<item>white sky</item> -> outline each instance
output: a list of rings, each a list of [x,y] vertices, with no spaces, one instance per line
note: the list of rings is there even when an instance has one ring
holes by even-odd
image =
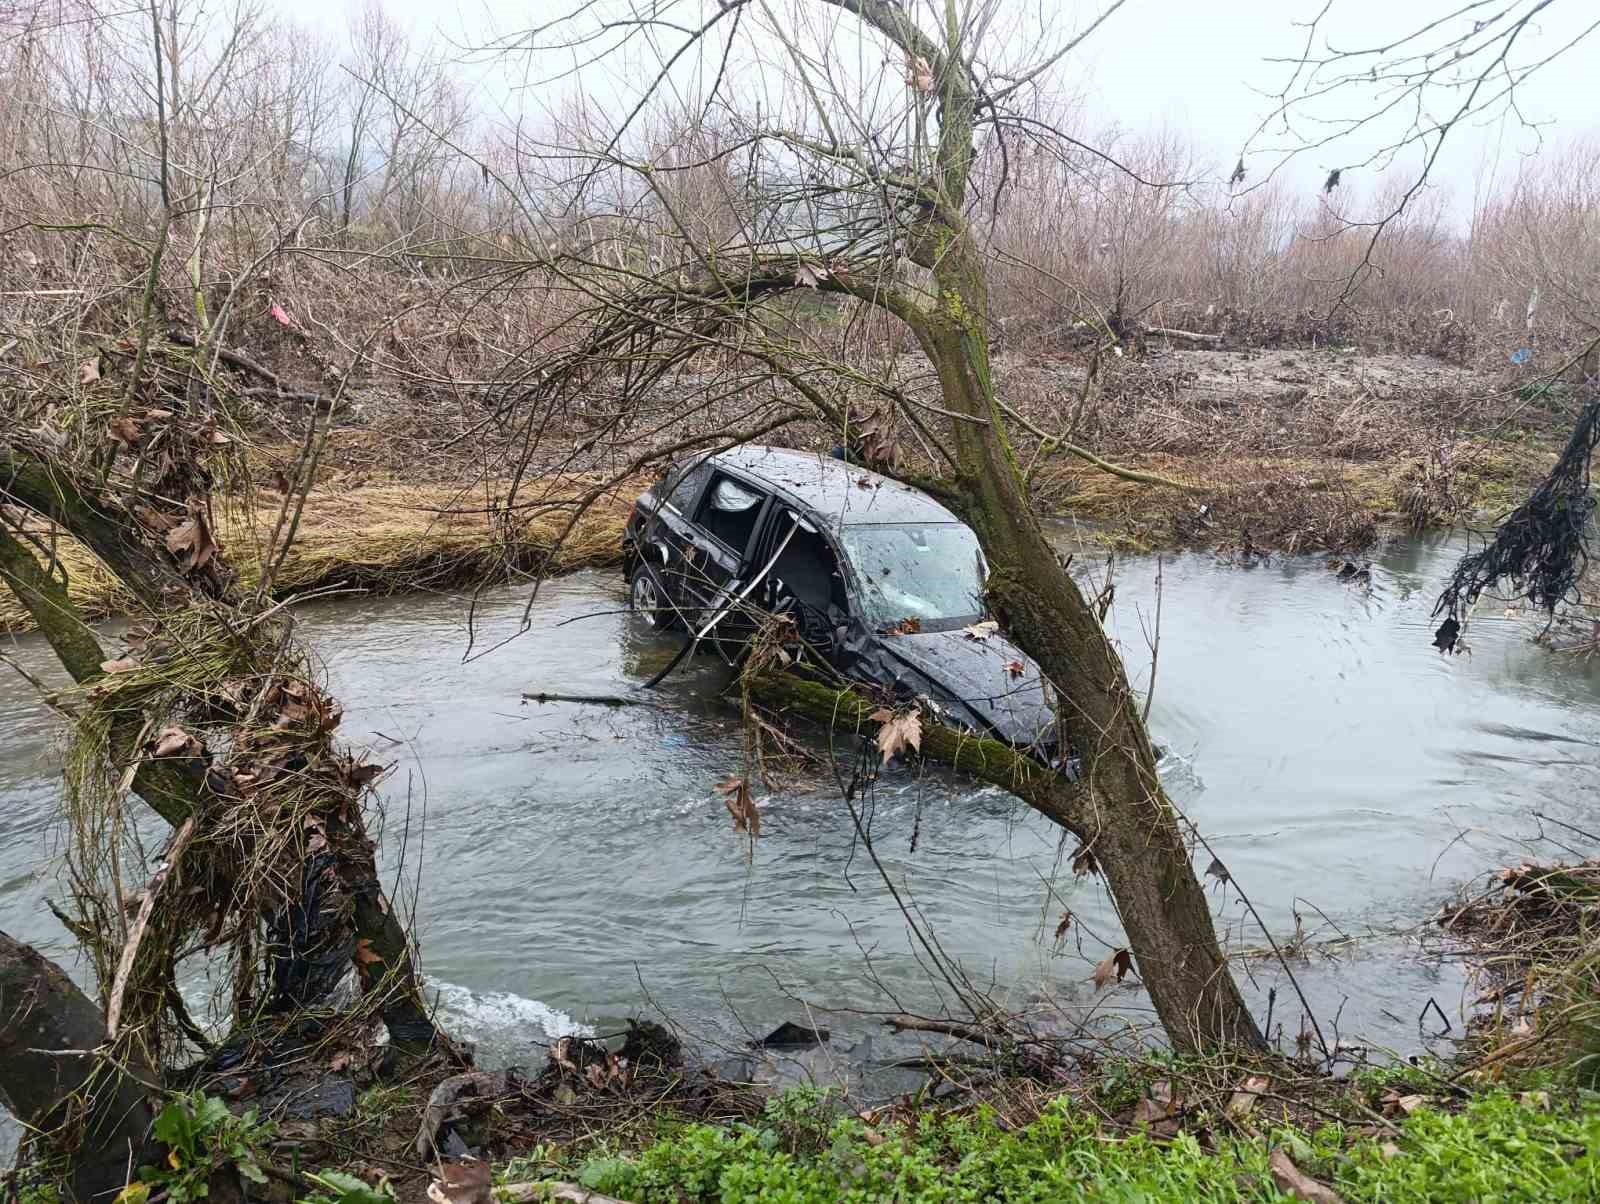
[[[1322,8],[1322,0],[1128,0],[1070,59],[1060,78],[1063,86],[1084,93],[1091,125],[1114,124],[1135,131],[1164,127],[1187,137],[1198,151],[1226,173],[1244,142],[1273,106],[1269,94],[1282,88],[1289,67],[1267,61],[1298,54],[1306,39],[1305,23]],[[1463,202],[1485,172],[1506,171],[1542,145],[1600,130],[1600,34],[1598,30],[1529,79],[1517,92],[1521,116],[1542,127],[1536,134],[1514,119],[1492,120],[1456,130],[1433,178]],[[377,0],[386,12],[418,34],[454,43],[477,39],[487,27],[509,32],[552,20],[578,6],[576,0]],[[1347,48],[1384,42],[1436,18],[1474,4],[1474,0],[1332,0],[1318,43]],[[1519,41],[1520,62],[1531,63],[1561,47],[1600,20],[1600,0],[1556,0]],[[1080,28],[1101,10],[1098,0],[1002,0],[1008,19],[1036,26],[1042,19]],[[274,14],[339,35],[361,0],[274,0]],[[1373,144],[1314,150],[1293,166],[1286,178],[1297,189],[1316,189],[1329,167],[1359,159]],[[581,76],[591,94],[606,95],[637,81],[626,74],[621,85],[604,68],[590,67]],[[1488,0],[1475,6],[1474,16],[1525,6],[1530,0]],[[1264,159],[1251,159],[1252,182],[1269,166]],[[503,89],[485,81],[480,94],[486,98]],[[1359,187],[1370,182],[1371,173],[1347,181]],[[1010,46],[1013,59],[1031,47]],[[1346,101],[1351,111],[1362,101],[1353,95]],[[634,8],[647,8],[651,0],[633,0]]]

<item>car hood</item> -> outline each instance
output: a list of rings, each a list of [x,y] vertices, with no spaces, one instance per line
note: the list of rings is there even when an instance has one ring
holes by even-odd
[[[1055,713],[1047,702],[1039,668],[1025,653],[997,634],[978,640],[962,630],[879,637],[877,644],[885,659],[910,668],[928,683],[930,700],[995,733],[1000,738],[1021,748],[1036,744],[1048,749],[1056,744]]]

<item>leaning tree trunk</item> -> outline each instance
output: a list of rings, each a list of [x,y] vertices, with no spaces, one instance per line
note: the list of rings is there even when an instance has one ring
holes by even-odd
[[[1056,818],[1093,852],[1117,906],[1141,975],[1172,1044],[1185,1050],[1265,1044],[1231,976],[1174,807],[1159,784],[1153,751],[1116,650],[1041,530],[1009,442],[989,368],[987,268],[967,214],[980,100],[965,40],[969,35],[953,0],[946,0],[939,37],[924,32],[908,8],[887,0],[823,0],[855,14],[926,70],[926,90],[937,107],[929,165],[905,243],[905,254],[932,275],[935,296],[928,307],[888,301],[869,291],[866,298],[886,305],[909,325],[938,374],[944,405],[950,412],[956,471],[953,501],[976,530],[990,566],[986,597],[1011,640],[1034,658],[1057,691],[1061,734],[1082,758],[1086,790],[1061,799]]]
[[[1158,780],[1152,746],[1136,707],[1121,658],[1037,521],[1007,438],[990,376],[985,330],[987,297],[976,249],[959,235],[939,265],[942,305],[928,322],[926,348],[938,371],[945,405],[968,418],[953,424],[961,508],[976,530],[990,565],[985,595],[1010,639],[1036,660],[1059,694],[1058,712],[1065,742],[1081,755],[1086,789],[1062,820],[1093,854],[1110,889],[1144,982],[1170,1039],[1180,1050],[1265,1044],[1226,964],[1177,813]]]
[[[879,0],[844,1],[908,51],[935,64],[939,113],[932,205],[908,251],[933,274],[937,297],[912,326],[937,373],[946,407],[959,417],[951,423],[960,507],[976,530],[989,562],[988,601],[1011,639],[1035,659],[1058,693],[1059,724],[1066,742],[1081,756],[1086,789],[1060,819],[1092,853],[1114,898],[1141,975],[1171,1042],[1184,1050],[1266,1044],[1228,969],[1175,809],[1159,783],[1153,750],[1117,651],[1039,526],[1010,443],[992,380],[988,340],[988,294],[984,259],[965,214],[978,104],[962,45],[963,33],[949,6],[943,47],[915,34],[902,13]]]
[[[30,947],[0,932],[0,1101],[29,1131],[17,1159],[43,1163],[59,1160],[71,1167],[64,1183],[76,1201],[103,1199],[126,1184],[131,1169],[138,1167],[151,1116],[144,1087],[124,1069],[94,1053],[107,1040],[103,1014],[57,966]]]

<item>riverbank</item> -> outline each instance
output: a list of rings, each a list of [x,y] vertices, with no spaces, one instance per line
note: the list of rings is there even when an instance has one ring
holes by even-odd
[[[307,495],[293,544],[273,577],[273,592],[278,598],[349,591],[379,596],[466,588],[537,571],[561,573],[620,562],[622,529],[642,483],[633,481],[597,499],[567,531],[570,512],[564,508],[535,512],[512,529],[494,522],[470,487],[374,480],[365,474],[337,473],[319,482]],[[239,498],[217,515],[216,538],[248,589],[260,582],[263,557],[285,499],[271,488],[258,491],[246,506]],[[62,539],[54,548],[67,575],[69,595],[87,618],[100,619],[124,615],[127,603],[115,581],[80,544]],[[0,632],[29,630],[27,613],[9,590],[0,594]],[[592,478],[553,478],[543,484],[570,496],[595,484]]]
[[[807,1085],[767,1094],[682,1065],[671,1042],[648,1048],[632,1032],[616,1052],[594,1042],[563,1039],[537,1075],[475,1073],[365,1086],[343,1116],[256,1128],[252,1157],[316,1204],[529,1204],[543,1199],[596,1204],[828,1204],[856,1200],[922,1204],[1128,1200],[1374,1202],[1592,1200],[1600,1189],[1600,1112],[1571,1089],[1538,1078],[1488,1084],[1432,1063],[1363,1068],[1335,1080],[1283,1059],[1250,1063],[1114,1056],[1051,1062],[1041,1053],[1031,1075],[1001,1068],[995,1055],[976,1060],[930,1050],[940,1068],[925,1090],[878,1107]]]
[[[1126,456],[1118,466],[1188,484],[1185,490],[1131,480],[1072,457],[1052,462],[1035,474],[1033,493],[1042,512],[1082,523],[1085,542],[1122,551],[1215,550],[1225,554],[1320,552],[1357,556],[1391,532],[1427,530],[1475,516],[1487,522],[1513,505],[1554,461],[1543,442],[1483,443],[1462,449],[1446,473],[1414,457],[1400,456],[1360,463],[1309,456],[1220,456],[1168,453]],[[278,598],[330,591],[357,591],[376,596],[467,588],[538,571],[560,573],[621,563],[621,535],[633,502],[650,479],[635,477],[601,495],[567,531],[572,499],[604,479],[597,474],[554,475],[524,486],[525,495],[542,500],[513,532],[492,520],[484,501],[487,490],[463,468],[460,482],[405,483],[392,470],[345,466],[325,473],[307,496],[293,545],[273,579]],[[259,581],[262,555],[283,502],[282,494],[263,486],[218,514],[218,539],[247,588]],[[80,545],[62,540],[56,547],[74,601],[88,618],[121,616],[127,604],[110,577]],[[0,632],[28,630],[32,623],[10,591],[0,594]]]
[[[1460,1200],[1591,1200],[1600,1186],[1600,1117],[1550,1093],[1495,1090],[1449,1108],[1417,1101],[1403,1075],[1373,1075],[1349,1093],[1349,1110],[1298,1123],[1282,1119],[1288,1108],[1267,1094],[1239,1093],[1206,1123],[1171,1130],[1164,1122],[1122,1124],[1068,1095],[1042,1097],[1026,1086],[1014,1092],[1036,1116],[1019,1125],[1012,1102],[976,1101],[954,1107],[909,1108],[885,1121],[847,1114],[830,1121],[805,1093],[774,1099],[755,1123],[729,1127],[666,1123],[664,1135],[635,1149],[620,1145],[579,1158],[555,1147],[495,1169],[500,1200],[584,1197],[546,1195],[553,1179],[635,1204],[783,1200],[819,1204],[850,1200],[893,1200],[909,1204],[955,1201],[1094,1201],[1119,1200],[1381,1202]],[[1169,1105],[1144,1096],[1152,1113]],[[1388,1099],[1389,1117],[1372,1110]]]
[[[1503,380],[1429,357],[1323,348],[1264,350],[1146,349],[1136,357],[1104,359],[1091,385],[1083,352],[1005,353],[996,360],[997,392],[1015,416],[1014,440],[1039,512],[1082,522],[1085,542],[1126,551],[1202,549],[1251,558],[1260,553],[1320,552],[1355,557],[1393,531],[1416,532],[1495,517],[1514,506],[1547,470],[1566,435],[1563,400],[1555,392],[1518,400]],[[449,400],[371,370],[336,409],[290,552],[272,579],[277,597],[338,589],[379,595],[470,587],[527,574],[615,564],[628,508],[676,447],[770,424],[781,399],[715,388],[711,379],[689,375],[663,380],[642,412],[618,417],[599,381],[594,396],[549,415],[535,434],[486,408],[484,397]],[[264,396],[258,377],[318,398],[333,357],[327,348],[258,328],[252,351],[274,367],[238,354],[229,360],[234,460],[212,525],[246,586],[253,584],[303,447],[303,416]],[[941,471],[921,432],[935,439],[948,420],[938,412],[937,385],[918,361],[901,358],[890,373],[904,382],[906,414],[922,409],[918,431],[898,419],[897,462],[912,474]],[[123,612],[112,581],[83,550],[67,542],[56,548],[74,600],[93,619]],[[50,379],[63,404],[89,404],[110,413],[126,407],[112,350],[103,349],[93,380]],[[839,437],[813,419],[797,419],[762,437],[826,454]],[[519,463],[517,523],[490,514]],[[7,590],[0,598],[0,632],[26,629],[28,617]],[[563,539],[575,501],[611,481],[621,481],[585,511]],[[1099,466],[1048,441],[1061,430],[1105,460]],[[176,373],[188,370],[185,345],[164,345],[160,361]]]

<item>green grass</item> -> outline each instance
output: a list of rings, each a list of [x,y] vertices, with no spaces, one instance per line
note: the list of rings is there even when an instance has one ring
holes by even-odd
[[[1065,1098],[1056,1100],[1034,1123],[1008,1133],[985,1111],[956,1115],[925,1114],[912,1126],[873,1134],[852,1116],[832,1120],[817,1093],[779,1097],[757,1124],[720,1128],[697,1124],[670,1128],[642,1150],[595,1153],[565,1171],[591,1189],[642,1204],[705,1201],[801,1204],[892,1200],[915,1204],[973,1201],[1261,1201],[1286,1199],[1275,1186],[1267,1163],[1273,1149],[1282,1146],[1300,1169],[1331,1185],[1346,1201],[1551,1201],[1600,1199],[1600,1107],[1575,1100],[1548,1106],[1546,1095],[1524,1096],[1501,1089],[1474,1098],[1459,1113],[1419,1109],[1403,1120],[1399,1135],[1381,1140],[1334,1123],[1315,1131],[1263,1127],[1259,1135],[1224,1137],[1208,1148],[1189,1133],[1164,1141],[1141,1134],[1115,1134]],[[543,1173],[559,1173],[562,1167],[545,1161]]]

